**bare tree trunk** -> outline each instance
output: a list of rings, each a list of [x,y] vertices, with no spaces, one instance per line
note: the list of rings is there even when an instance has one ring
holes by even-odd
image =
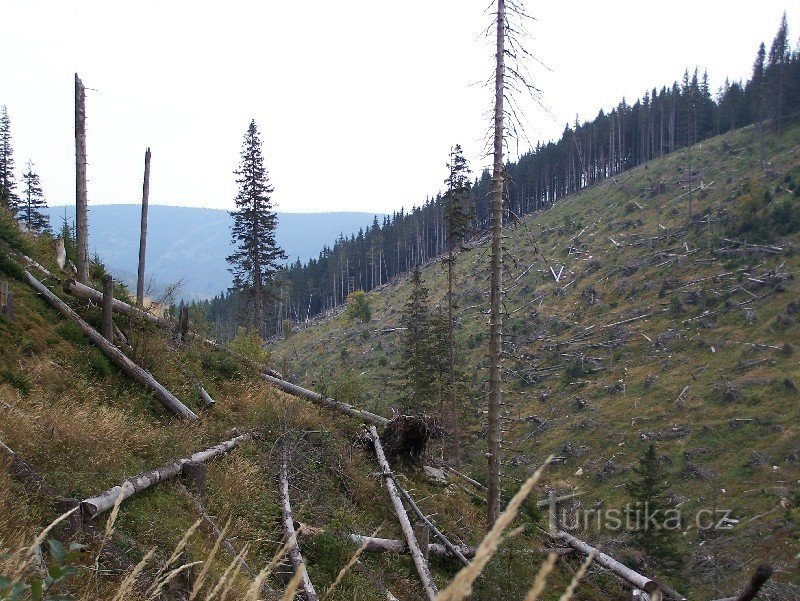
[[[406,542],[428,598],[432,601],[436,599],[438,592],[427,563],[420,549],[414,532],[392,476],[391,469],[386,458],[375,426],[370,425],[369,431],[375,450],[377,459],[382,471],[388,492]]]
[[[286,462],[284,459],[281,464],[280,477],[281,494],[282,516],[282,523],[286,539],[289,540],[292,536],[296,536],[296,532],[294,526],[294,520],[291,508],[288,489],[288,478],[287,473]],[[307,601],[317,601],[318,597],[309,576],[298,544],[295,537],[295,543],[288,549],[288,554],[295,571],[302,571],[301,586]]]
[[[75,137],[76,159],[76,229],[77,251],[76,264],[78,281],[85,284],[89,284],[88,220],[88,211],[86,167],[87,163],[86,154],[86,141],[85,122],[86,118],[85,103],[85,88],[76,72],[75,77]]]
[[[104,287],[102,305],[101,330],[101,335],[112,344],[114,343],[113,316],[113,279],[111,275],[107,275],[104,282]]]
[[[126,479],[122,483],[94,496],[83,500],[81,504],[84,514],[88,519],[92,519],[97,515],[110,509],[114,506],[120,496],[124,500],[148,488],[161,482],[175,477],[182,473],[184,464],[192,462],[205,462],[215,457],[228,452],[241,443],[252,439],[252,433],[246,433],[184,458],[178,459],[168,464],[139,474]]]
[[[406,541],[397,539],[389,539],[367,536],[356,534],[349,534],[349,540],[356,546],[360,547],[366,544],[364,552],[382,552],[401,553],[405,554],[409,553],[409,548]],[[448,556],[452,557],[451,553],[443,544],[432,543],[428,546],[431,554],[444,557]],[[466,557],[474,557],[476,550],[474,547],[459,547],[459,552]]]
[[[138,268],[137,285],[137,304],[143,307],[146,252],[147,230],[149,199],[150,170],[151,152],[148,146],[145,155],[145,159],[142,200],[141,217],[140,238]]]
[[[116,347],[108,342],[104,337],[87,323],[72,309],[62,301],[51,291],[26,270],[24,273],[27,283],[43,296],[51,306],[64,316],[74,321],[94,344],[116,365],[127,375],[154,392],[155,397],[168,409],[177,415],[195,421],[198,417],[161,384],[148,372],[134,363]]]
[[[506,21],[505,10],[505,0],[497,0],[497,13],[494,130],[494,161],[492,177],[492,229],[489,337],[489,353],[490,373],[488,407],[488,472],[489,476],[487,500],[487,525],[490,529],[499,515],[500,505],[500,469],[501,461],[500,450],[501,440],[500,417],[501,394],[502,298],[502,219],[504,176],[503,172],[504,100],[505,88],[504,84],[505,32]]]

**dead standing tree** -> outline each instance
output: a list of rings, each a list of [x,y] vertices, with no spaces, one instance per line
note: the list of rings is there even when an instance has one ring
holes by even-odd
[[[500,511],[501,427],[502,388],[503,268],[503,198],[505,190],[504,149],[508,135],[524,134],[513,99],[515,93],[526,92],[535,98],[539,91],[528,83],[528,73],[522,59],[532,57],[522,46],[521,39],[527,36],[523,21],[530,18],[517,0],[497,0],[494,26],[496,35],[495,44],[494,101],[492,131],[493,162],[491,200],[491,233],[490,296],[488,356],[490,366],[488,408],[488,464],[487,521],[489,528],[493,525]]]
[[[143,307],[144,291],[145,267],[146,250],[149,197],[150,168],[151,152],[149,146],[145,153],[145,160],[143,186],[141,217],[140,239],[137,282],[137,304]]]
[[[77,251],[76,264],[78,282],[89,285],[88,219],[87,181],[86,172],[87,161],[86,156],[86,140],[85,123],[86,119],[85,100],[85,88],[76,72],[75,77],[75,138],[76,160],[76,233]]]

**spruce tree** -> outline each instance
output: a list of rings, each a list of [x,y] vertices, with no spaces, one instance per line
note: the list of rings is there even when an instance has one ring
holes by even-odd
[[[239,190],[235,200],[236,210],[230,213],[233,218],[232,241],[237,250],[227,258],[233,278],[233,289],[239,291],[246,300],[245,316],[247,323],[261,336],[268,301],[273,297],[271,290],[275,274],[279,268],[279,261],[286,258],[286,254],[277,244],[275,236],[278,220],[270,197],[274,191],[265,168],[262,152],[262,144],[256,124],[252,119],[244,136],[239,167],[235,173]]]
[[[411,282],[412,290],[404,308],[401,321],[405,328],[400,363],[403,383],[406,395],[404,408],[413,411],[420,411],[430,408],[435,388],[435,370],[431,360],[431,318],[428,307],[428,291],[423,282],[418,264],[412,273]]]
[[[13,151],[10,127],[10,121],[6,106],[3,106],[0,116],[0,206],[4,207],[10,210],[15,215],[18,207],[18,197],[15,191],[16,186],[16,182],[14,174],[14,166]]]
[[[28,231],[39,234],[47,232],[51,233],[49,218],[40,210],[47,207],[40,181],[39,175],[34,170],[33,162],[28,161],[26,169],[22,176],[24,188],[22,198],[19,203],[17,218],[27,227]]]
[[[450,161],[447,165],[449,173],[445,183],[447,187],[444,197],[444,215],[447,237],[447,255],[443,262],[447,268],[448,276],[447,350],[449,359],[451,415],[451,419],[457,420],[458,410],[456,379],[456,355],[453,314],[455,303],[453,292],[453,275],[456,247],[461,244],[468,233],[471,214],[468,205],[471,196],[470,169],[460,146],[456,144],[451,150]],[[458,425],[453,423],[454,429]]]
[[[667,500],[668,476],[662,467],[654,445],[650,444],[647,450],[639,461],[639,465],[633,468],[634,478],[625,486],[634,503],[630,509],[629,522],[637,524],[633,534],[634,543],[638,546],[661,568],[667,572],[673,571],[679,558],[675,549],[673,531],[663,527],[668,517],[663,513],[671,508]],[[655,523],[649,522],[647,516],[654,516]]]

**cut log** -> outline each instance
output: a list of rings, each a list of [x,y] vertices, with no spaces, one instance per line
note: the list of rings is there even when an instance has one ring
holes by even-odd
[[[368,431],[373,442],[376,455],[392,504],[411,555],[420,577],[426,593],[430,601],[435,601],[438,591],[427,563],[420,549],[415,535],[393,478],[391,469],[386,458],[376,429],[374,425],[370,425]]]
[[[92,497],[85,499],[81,503],[84,515],[88,519],[92,519],[97,515],[112,508],[121,494],[124,500],[148,488],[161,482],[175,477],[182,473],[183,465],[190,462],[205,462],[215,457],[228,452],[240,444],[252,438],[252,433],[246,433],[218,444],[202,451],[197,452],[188,457],[178,459],[168,464],[139,474],[126,479],[120,484]]]
[[[405,540],[373,537],[353,533],[348,535],[349,541],[355,546],[360,547],[366,544],[365,552],[386,553],[394,553],[409,554],[409,548]],[[552,548],[539,547],[530,548],[525,551],[543,555],[554,553],[560,556],[568,555],[574,552],[574,548],[568,547]],[[452,555],[444,545],[432,542],[429,546],[429,552],[435,556],[452,557]],[[475,557],[476,547],[459,546],[459,550],[468,560]],[[515,553],[520,553],[519,549]]]
[[[452,544],[427,517],[421,510],[406,489],[397,482],[397,478],[392,474],[391,476],[399,492],[417,516],[420,521],[440,540],[443,546],[465,566],[469,565],[469,561],[457,546]]]
[[[215,404],[214,400],[205,389],[201,386],[199,386],[200,395],[204,405],[207,407],[211,407]]]
[[[295,536],[294,520],[291,508],[288,489],[288,478],[285,459],[281,464],[280,475],[280,486],[282,510],[282,521],[285,538],[288,540]],[[295,537],[295,541],[288,551],[289,557],[295,572],[302,571],[301,583],[301,587],[307,601],[317,601],[318,597],[309,576],[298,544]]]
[[[138,317],[150,322],[164,329],[172,329],[174,324],[169,320],[158,317],[115,298],[112,305],[115,312],[134,317]],[[70,279],[64,283],[64,291],[67,293],[82,299],[91,301],[98,304],[102,304],[103,293],[79,282],[74,279]]]
[[[309,400],[314,403],[329,409],[331,409],[360,420],[368,424],[373,424],[382,426],[386,426],[390,420],[365,410],[357,409],[351,405],[328,398],[320,394],[293,384],[285,380],[269,375],[265,373],[261,373],[261,378],[288,394]]]
[[[12,253],[17,257],[23,261],[27,265],[25,266],[33,267],[42,273],[46,277],[56,279],[54,275],[48,270],[40,264],[29,257],[21,253]]]
[[[74,321],[94,344],[116,365],[127,375],[152,391],[157,399],[168,409],[177,415],[190,420],[198,420],[197,415],[190,410],[176,397],[162,385],[147,371],[137,365],[132,361],[118,348],[110,343],[98,332],[87,323],[72,309],[62,301],[51,291],[28,272],[24,271],[25,278],[29,285],[42,295],[48,303],[65,317]]]
[[[628,583],[635,587],[648,593],[652,593],[661,587],[658,583],[632,570],[608,555],[601,552],[587,543],[562,530],[557,530],[555,534],[556,538],[564,542],[575,549],[587,555],[594,555],[594,562],[612,572]]]

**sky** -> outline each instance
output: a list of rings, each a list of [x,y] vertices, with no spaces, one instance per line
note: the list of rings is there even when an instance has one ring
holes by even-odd
[[[396,2],[356,0],[291,2],[144,0],[134,3],[82,1],[5,0],[2,9],[0,103],[8,108],[18,171],[33,159],[50,204],[74,203],[74,139],[73,74],[77,71],[86,86],[89,203],[140,203],[144,148],[152,147],[151,203],[232,209],[242,136],[252,118],[259,124],[277,209],[286,212],[359,211],[385,213],[419,204],[442,188],[450,146],[460,142],[476,173],[491,163],[484,153],[493,91],[484,83],[492,76],[492,42],[481,34],[491,21],[487,0],[408,0]],[[793,48],[797,45],[800,6],[787,0],[634,2],[524,1],[532,17],[526,48],[537,58],[529,64],[533,84],[542,91],[541,105],[529,99],[520,100],[527,137],[511,144],[514,155],[541,141],[559,138],[566,122],[593,118],[598,112],[680,78],[686,67],[708,69],[712,86],[748,77],[759,42],[770,43],[786,9]]]

